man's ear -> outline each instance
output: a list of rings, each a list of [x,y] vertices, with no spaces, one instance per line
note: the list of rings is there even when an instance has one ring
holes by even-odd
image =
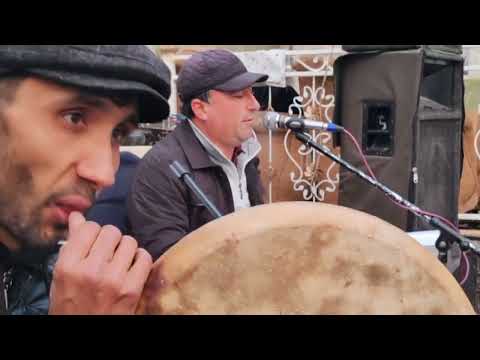
[[[207,119],[207,110],[206,108],[208,104],[198,99],[193,99],[191,102],[191,107],[195,117],[201,120],[206,121]]]

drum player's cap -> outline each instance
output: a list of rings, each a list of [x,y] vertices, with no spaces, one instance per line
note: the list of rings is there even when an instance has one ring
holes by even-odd
[[[182,101],[187,101],[209,90],[216,90],[230,92],[240,91],[249,87],[255,84],[267,81],[269,76],[265,74],[254,73],[248,71],[243,63],[236,55],[229,51],[224,49],[214,49],[196,53],[189,58],[183,65],[178,77],[177,86],[178,92]]]
[[[170,72],[166,64],[145,45],[0,45],[0,76],[18,73],[35,76],[61,84],[99,91],[115,91],[134,94],[138,95],[139,107],[139,122],[158,122],[168,117],[170,110],[168,100],[171,94],[170,81]]]

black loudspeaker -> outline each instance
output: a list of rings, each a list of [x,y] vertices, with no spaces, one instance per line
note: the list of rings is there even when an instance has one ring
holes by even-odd
[[[336,88],[336,103],[334,121],[348,129],[361,143],[362,149],[376,176],[382,183],[422,209],[440,214],[456,224],[458,216],[458,196],[463,156],[462,135],[464,112],[463,57],[454,51],[447,52],[413,45],[413,49],[401,50],[351,53],[338,58],[334,65]],[[406,231],[415,231],[429,229],[422,221],[393,203],[382,192],[342,168],[340,175],[339,205],[356,209],[376,216]],[[358,152],[348,137],[340,135],[341,157],[366,172]]]
[[[358,53],[367,52],[386,51],[403,50],[416,49],[420,49],[424,50],[425,54],[436,58],[440,58],[456,60],[459,57],[457,56],[462,54],[463,50],[462,45],[342,45],[342,49],[347,52]]]

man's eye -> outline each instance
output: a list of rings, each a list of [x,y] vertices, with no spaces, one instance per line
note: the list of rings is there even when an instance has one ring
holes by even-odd
[[[70,113],[66,113],[63,117],[69,124],[74,126],[83,125],[85,124],[85,117],[83,113],[79,112],[68,112]]]

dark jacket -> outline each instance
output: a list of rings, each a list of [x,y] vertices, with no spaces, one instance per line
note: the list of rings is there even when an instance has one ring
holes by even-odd
[[[222,168],[211,161],[206,151],[200,143],[189,124],[185,122],[179,125],[163,140],[157,143],[144,157],[137,170],[128,202],[128,213],[132,226],[133,234],[141,246],[145,248],[152,256],[156,260],[169,248],[189,233],[214,219],[208,210],[183,182],[175,176],[169,166],[172,161],[177,161],[190,172],[196,183],[223,215],[234,212],[234,205],[229,183],[227,177]],[[247,187],[251,206],[262,204],[264,191],[262,186],[258,166],[260,160],[256,157],[246,165]]]
[[[112,225],[116,227],[125,235],[131,234],[131,227],[128,219],[126,203],[128,194],[130,190],[136,168],[140,161],[139,157],[129,152],[122,152],[120,155],[120,166],[115,178],[115,184],[112,186],[101,191],[92,208],[89,209],[86,215],[86,219],[97,223],[102,226],[108,225]]]
[[[58,256],[58,252],[51,255],[42,263],[34,265],[29,265],[11,264],[9,260],[4,247],[0,245],[4,249],[0,249],[0,289],[2,293],[0,296],[0,312],[5,311],[4,286],[7,290],[8,306],[6,313],[12,315],[44,315],[48,314],[49,304],[49,292],[53,274],[54,265]]]
[[[7,251],[3,246],[0,250],[0,313],[4,312],[5,294],[2,287],[7,286],[8,305],[7,314],[16,315],[48,315],[49,303],[49,292],[52,279],[54,265],[58,256],[58,252],[54,253],[42,264],[29,265],[11,264]],[[88,212],[86,216],[87,220],[95,221],[102,226],[109,224],[116,226],[125,234],[129,234],[129,225],[126,208],[126,201],[136,167],[140,159],[131,153],[121,153],[121,161],[119,170],[116,175],[115,185],[101,192],[94,205]]]

